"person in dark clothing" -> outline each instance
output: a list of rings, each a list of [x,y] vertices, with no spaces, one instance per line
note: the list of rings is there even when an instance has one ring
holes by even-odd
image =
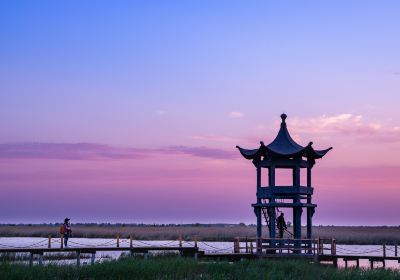
[[[67,247],[68,247],[68,239],[72,236],[72,232],[71,227],[69,222],[70,220],[69,218],[65,218],[63,226],[64,230],[63,229],[64,242],[64,246]]]
[[[281,213],[277,220],[277,225],[279,232],[279,238],[283,238],[283,234],[284,230],[287,230],[286,221],[285,223],[284,215],[285,214]]]

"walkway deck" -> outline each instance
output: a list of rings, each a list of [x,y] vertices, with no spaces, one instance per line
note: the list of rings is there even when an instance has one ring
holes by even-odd
[[[117,242],[109,245],[110,246],[93,245],[63,248],[51,246],[51,240],[49,239],[48,247],[32,247],[35,246],[44,246],[43,241],[24,248],[18,247],[4,247],[0,248],[0,254],[15,253],[26,253],[30,255],[29,262],[33,266],[34,255],[38,256],[38,261],[39,265],[43,264],[43,257],[44,253],[63,253],[72,252],[76,253],[77,259],[77,265],[80,265],[81,254],[91,254],[91,264],[95,263],[95,256],[97,252],[113,251],[128,252],[133,256],[137,254],[142,254],[146,260],[151,252],[175,252],[183,256],[207,259],[224,259],[234,261],[245,259],[306,259],[317,262],[331,262],[336,268],[339,260],[343,260],[346,268],[349,262],[354,262],[358,268],[361,260],[366,260],[370,262],[370,267],[373,268],[375,263],[380,263],[385,267],[387,261],[396,261],[400,264],[400,257],[397,253],[397,244],[394,248],[389,248],[385,245],[382,246],[382,256],[372,255],[340,254],[336,254],[336,241],[333,239],[324,245],[324,240],[318,239],[314,240],[306,239],[250,239],[246,238],[241,240],[238,238],[233,242],[233,246],[225,249],[220,249],[205,242],[196,241],[190,242],[186,242],[181,240],[168,242],[163,245],[153,245],[141,242],[148,245],[133,245],[132,240],[128,241],[121,241],[130,244],[130,246],[120,246],[120,241],[118,237]],[[213,252],[207,252],[199,249],[198,243],[213,248]],[[395,254],[387,255],[387,250],[392,250]],[[115,248],[112,244],[116,244]]]

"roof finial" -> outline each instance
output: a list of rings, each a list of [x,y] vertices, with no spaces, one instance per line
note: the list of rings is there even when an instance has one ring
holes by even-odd
[[[286,120],[287,116],[284,112],[283,114],[281,114],[282,123],[285,123],[285,118]]]

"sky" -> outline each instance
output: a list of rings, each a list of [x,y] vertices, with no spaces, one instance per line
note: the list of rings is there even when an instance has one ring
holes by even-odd
[[[280,114],[286,112],[289,132],[302,146],[313,140],[316,149],[334,148],[313,167],[314,203],[318,204],[313,224],[334,225],[399,225],[400,167],[400,30],[400,1],[150,1],[18,1],[0,1],[0,223],[19,223],[60,222],[67,216],[74,222],[215,223],[256,223],[251,205],[256,199],[255,167],[241,156],[234,146],[257,148],[262,139],[266,144],[273,140],[279,128]],[[276,180],[283,184],[289,175],[283,172]]]

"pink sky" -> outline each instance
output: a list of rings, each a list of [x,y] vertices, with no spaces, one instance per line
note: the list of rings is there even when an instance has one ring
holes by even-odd
[[[334,148],[313,168],[314,201],[318,206],[314,219],[315,224],[378,225],[399,225],[400,169],[400,16],[400,1],[260,1],[178,1],[21,1],[0,1],[0,222],[59,222],[67,216],[74,222],[144,222],[148,223],[209,222],[256,223],[251,204],[255,202],[255,170],[251,163],[241,157],[235,147],[257,148],[261,139],[268,144],[278,132],[281,112],[288,114],[288,127],[294,139],[304,146],[313,140],[315,149]]]
[[[255,200],[255,169],[250,161],[243,159],[232,145],[233,141],[249,148],[257,147],[256,134],[265,134],[269,137],[259,139],[269,139],[277,133],[279,123],[273,119],[267,128],[256,128],[254,135],[244,135],[236,140],[221,136],[205,137],[196,136],[194,141],[203,140],[203,146],[170,146],[147,148],[125,148],[96,144],[66,144],[34,143],[0,144],[0,186],[2,190],[1,219],[5,222],[41,222],[58,221],[65,215],[74,217],[75,221],[99,222],[112,221],[158,223],[179,222],[238,222],[255,223],[251,205]],[[398,151],[396,147],[400,131],[396,128],[383,123],[363,121],[363,117],[343,114],[335,116],[322,116],[310,119],[288,118],[288,128],[301,144],[309,143],[306,139],[313,139],[315,147],[324,148],[330,144],[335,147],[327,156],[318,161],[313,170],[313,182],[315,189],[314,202],[319,205],[315,217],[315,224],[396,224],[400,206],[396,201],[400,193],[400,175],[397,162]],[[278,173],[277,183],[286,184],[290,179],[290,174]],[[68,205],[68,210],[59,209],[60,203]],[[227,148],[219,148],[221,142]],[[266,180],[266,171],[262,178]]]

